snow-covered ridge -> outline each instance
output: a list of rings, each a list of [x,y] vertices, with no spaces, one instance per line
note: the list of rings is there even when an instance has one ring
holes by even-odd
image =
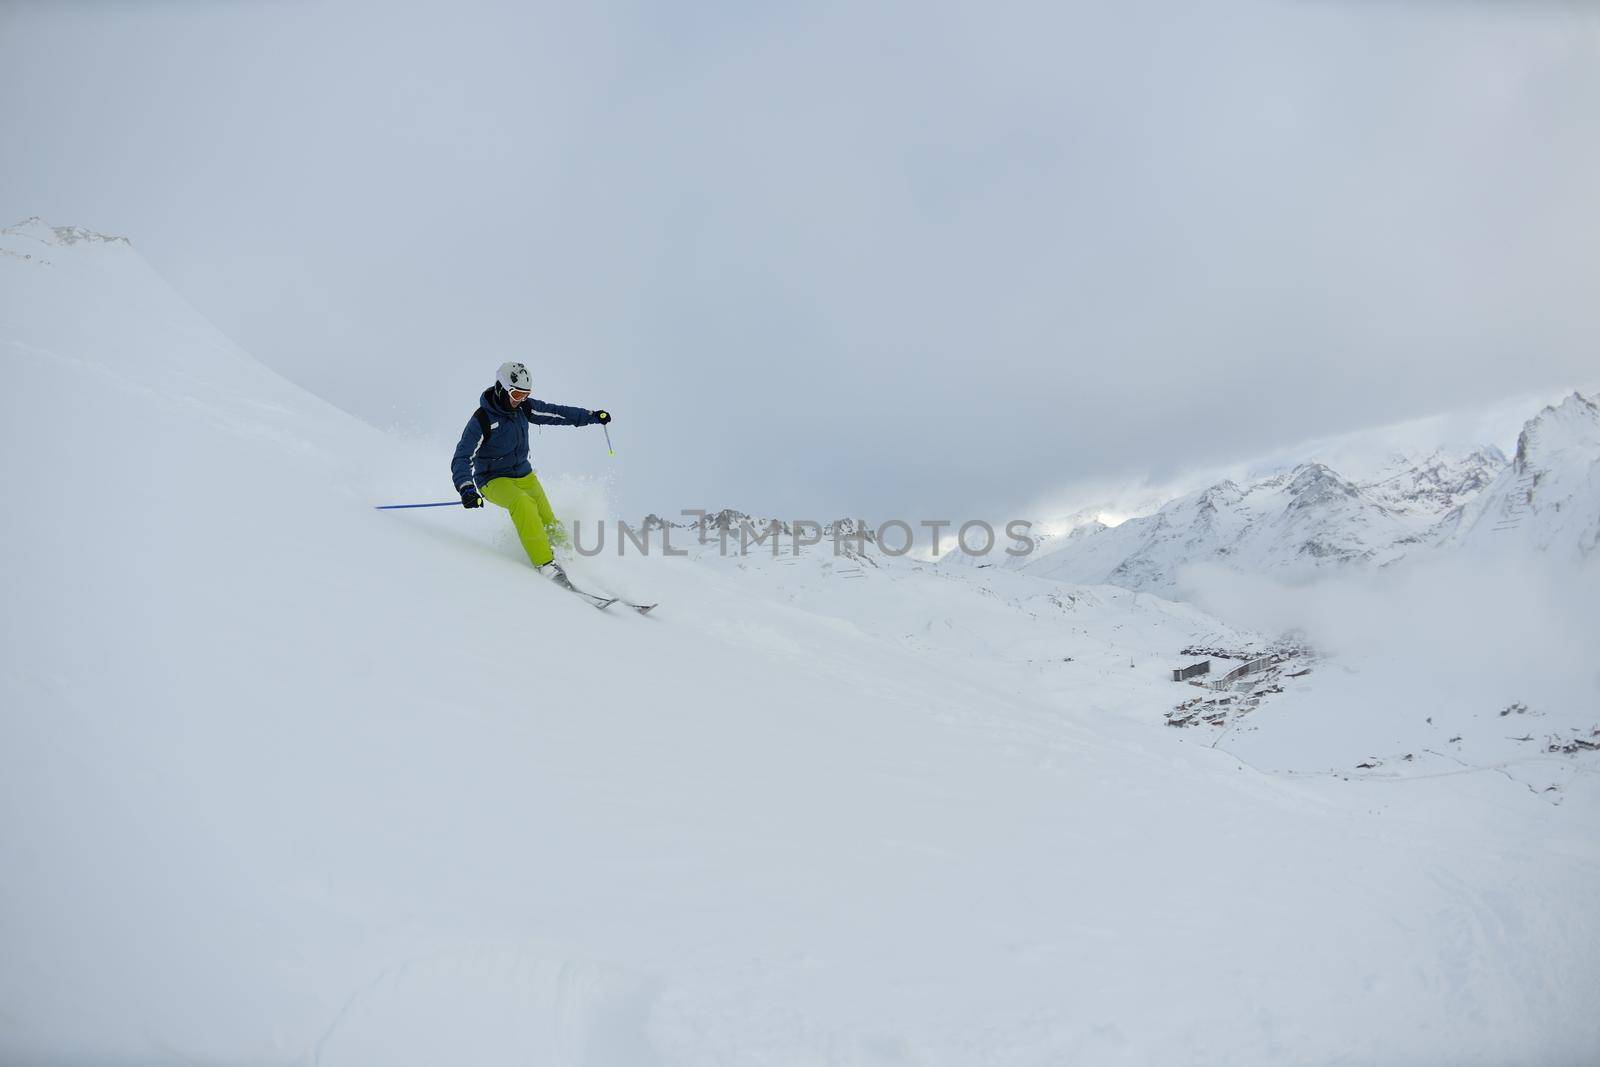
[[[37,216],[33,216],[0,230],[0,236],[26,240],[53,247],[66,247],[79,244],[95,244],[131,246],[131,242],[125,237],[103,234],[76,226],[52,226]]]
[[[1195,563],[1215,563],[1238,569],[1302,579],[1327,570],[1373,561],[1408,539],[1419,536],[1458,496],[1453,490],[1481,476],[1481,468],[1494,460],[1485,452],[1458,457],[1430,456],[1426,465],[1408,465],[1374,486],[1357,485],[1322,463],[1308,463],[1241,485],[1229,479],[1169,502],[1154,513],[1067,541],[1054,551],[1021,562],[1023,572],[1072,581],[1104,582],[1169,594],[1176,590],[1179,570]]]
[[[1528,422],[1519,436],[1514,460],[1474,499],[1462,506],[1442,527],[1441,546],[1476,553],[1536,552],[1579,559],[1592,558],[1600,544],[1600,405],[1575,391],[1558,405],[1548,406]]]
[[[824,522],[815,520],[790,520],[752,515],[739,509],[725,508],[715,511],[707,510],[703,516],[682,516],[676,519],[666,519],[654,513],[648,514],[637,527],[644,532],[683,530],[685,535],[670,542],[675,549],[687,544],[714,545],[721,554],[774,553],[783,549],[812,546],[811,550],[872,562],[878,557],[875,527],[870,522],[853,518],[838,518]]]
[[[1400,513],[1420,516],[1426,521],[1434,521],[1464,503],[1488,485],[1508,461],[1500,449],[1491,444],[1463,452],[1437,449],[1423,455],[1395,454],[1375,476],[1360,481],[1361,488],[1374,498]]]
[[[668,519],[654,513],[648,514],[640,523],[641,528],[651,530],[666,528],[703,531],[709,536],[719,533],[737,533],[747,525],[756,536],[764,536],[770,531],[786,537],[794,536],[796,526],[800,520],[791,521],[778,518],[758,516],[733,508],[714,510],[707,509],[703,516],[690,515]],[[815,531],[831,538],[837,531],[841,539],[859,535],[871,542],[874,538],[874,528],[866,521],[850,518],[839,518],[822,522],[815,522]]]
[[[1594,402],[1575,393],[1560,405],[1547,408],[1525,424],[1513,463],[1493,445],[1394,455],[1361,480],[1348,478],[1323,463],[1309,462],[1241,484],[1229,479],[1171,500],[1152,513],[1104,530],[1095,524],[1045,543],[1034,556],[1002,563],[1033,574],[1078,582],[1103,582],[1172,595],[1186,566],[1207,564],[1294,581],[1425,557],[1438,550],[1485,544],[1588,555],[1600,540],[1600,500],[1597,494],[1600,435]]]

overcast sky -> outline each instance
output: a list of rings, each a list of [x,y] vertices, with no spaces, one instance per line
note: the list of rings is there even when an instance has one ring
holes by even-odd
[[[780,514],[991,515],[1073,482],[1170,477],[1188,467],[1234,462],[1289,442],[1596,380],[1600,357],[1600,14],[1596,4],[1289,0],[1249,3],[507,3],[0,2],[0,223],[31,215],[125,235],[214,322],[271,366],[369,421],[452,443],[499,361],[523,359],[545,399],[614,410],[618,503],[630,510],[732,505]],[[592,473],[609,469],[599,442],[548,433],[545,460]]]

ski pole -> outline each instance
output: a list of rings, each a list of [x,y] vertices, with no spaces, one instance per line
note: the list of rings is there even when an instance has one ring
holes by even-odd
[[[615,453],[609,438],[609,430],[606,424],[602,423],[602,428],[605,435],[609,455],[614,457]]]
[[[460,501],[449,501],[447,502],[407,504],[389,505],[378,505],[373,507],[377,510],[387,510],[421,508],[441,507],[450,506],[457,507],[461,506]]]

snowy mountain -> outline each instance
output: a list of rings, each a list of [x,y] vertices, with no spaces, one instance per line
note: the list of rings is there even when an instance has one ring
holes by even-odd
[[[1462,450],[1436,449],[1418,455],[1396,454],[1361,481],[1349,479],[1321,463],[1309,462],[1240,485],[1229,479],[1169,501],[1154,512],[1109,528],[1094,523],[1048,543],[1017,565],[1023,572],[1073,582],[1107,583],[1170,595],[1177,591],[1180,571],[1195,564],[1210,564],[1291,581],[1391,562],[1416,546],[1436,543],[1442,535],[1440,524],[1486,488],[1507,467],[1504,455],[1492,445]]]
[[[1128,589],[829,552],[729,555],[692,543],[685,557],[612,552],[570,561],[580,583],[663,604],[650,618],[598,612],[535,576],[497,509],[376,512],[371,504],[440,499],[445,456],[366,426],[266,369],[192,310],[126,242],[33,221],[0,232],[0,372],[7,397],[0,721],[0,1061],[11,1063],[546,1064],[620,1065],[978,1063],[1587,1062],[1600,1043],[1590,995],[1600,936],[1589,919],[1600,856],[1587,689],[1521,650],[1418,671],[1385,632],[1380,659],[1307,652],[1189,606]],[[1263,555],[1312,540],[1349,555],[1415,523],[1371,491],[1310,466],[1263,486],[1223,487],[1152,526],[1146,558],[1164,566],[1193,536]],[[588,524],[611,516],[583,471],[545,482],[560,513]],[[1170,672],[1199,658],[1271,670],[1178,684]],[[1554,427],[1530,440],[1526,469],[1552,470],[1564,448]],[[461,398],[443,398],[439,418],[454,432]],[[1590,597],[1559,628],[1583,635]]]
[[[1489,445],[1465,451],[1453,451],[1441,448],[1422,455],[1395,454],[1372,477],[1360,480],[1360,487],[1369,496],[1398,514],[1418,520],[1422,524],[1431,525],[1484,490],[1509,462],[1498,448]]]
[[[1600,546],[1600,404],[1575,392],[1558,405],[1547,407],[1527,423],[1519,437],[1514,461],[1480,494],[1463,505],[1441,528],[1443,545],[1483,555],[1533,551],[1569,558],[1590,558]]]
[[[1170,502],[1157,512],[1096,533],[1022,566],[1025,573],[1075,582],[1106,583],[1171,594],[1175,589],[1179,569],[1198,562],[1220,563],[1239,569],[1301,578],[1321,569],[1364,561],[1411,532],[1405,520],[1379,500],[1320,464],[1307,464],[1242,487],[1228,480]]]
[[[1161,495],[1143,491],[1148,510],[1116,524],[1100,521],[1114,509],[1096,506],[1034,524],[1035,551],[1024,557],[974,558],[947,552],[941,563],[1004,567],[1067,580],[1113,583],[1170,594],[1176,590],[1176,573],[1187,565],[1204,562],[1298,579],[1362,564],[1389,562],[1414,545],[1438,538],[1433,527],[1487,485],[1508,462],[1495,446],[1483,446],[1390,453],[1378,462],[1362,461],[1357,478],[1344,475],[1313,460],[1278,468],[1267,464],[1267,474],[1242,479],[1224,478],[1193,492]],[[1355,440],[1342,438],[1343,451],[1351,451]],[[1139,494],[1124,490],[1118,497],[1128,501]]]

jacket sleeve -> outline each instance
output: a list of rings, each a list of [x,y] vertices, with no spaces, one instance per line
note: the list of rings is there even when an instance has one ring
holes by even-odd
[[[484,433],[475,415],[469,418],[453,456],[451,470],[454,486],[459,490],[469,485],[476,487],[474,463],[478,451],[484,440]]]
[[[530,424],[584,426],[595,422],[594,413],[585,408],[557,405],[531,398],[523,403],[522,408]]]

